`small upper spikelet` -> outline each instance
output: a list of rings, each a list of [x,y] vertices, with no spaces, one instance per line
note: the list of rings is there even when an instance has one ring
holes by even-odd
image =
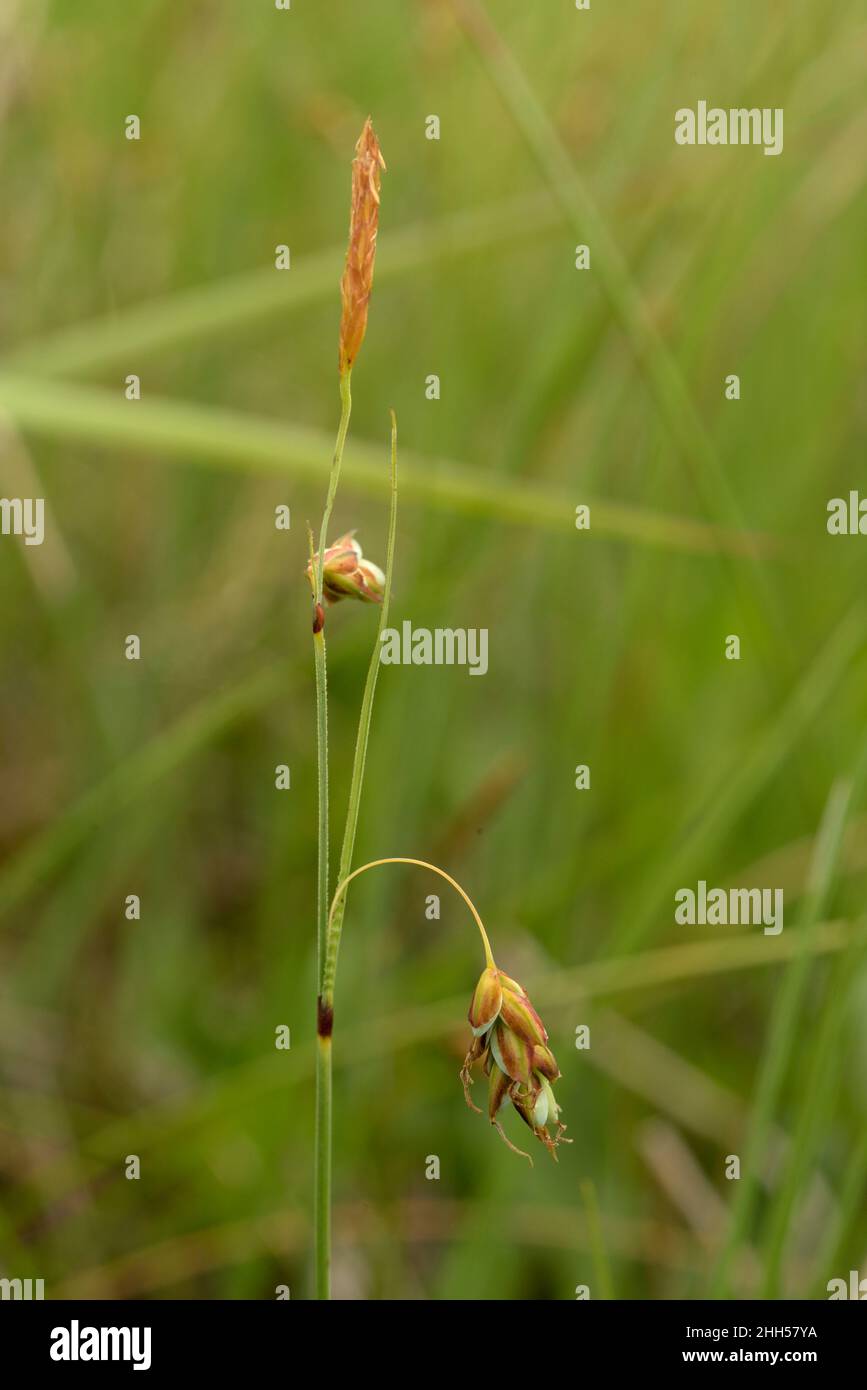
[[[341,283],[342,309],[339,345],[339,370],[341,377],[353,367],[365,335],[369,302],[372,288],[380,201],[380,175],[386,166],[369,116],[358,140],[352,168],[352,196],[349,241],[344,271]]]
[[[327,604],[334,604],[346,597],[355,597],[367,602],[381,603],[385,586],[385,575],[377,565],[364,557],[361,546],[350,531],[325,549],[322,568],[323,596]],[[307,575],[313,588],[320,558],[317,552],[311,559],[307,567]]]

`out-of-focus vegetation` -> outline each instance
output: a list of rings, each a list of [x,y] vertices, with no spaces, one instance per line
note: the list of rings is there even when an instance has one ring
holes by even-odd
[[[572,1147],[528,1170],[464,1104],[458,1077],[480,950],[461,902],[444,894],[439,922],[424,915],[436,881],[397,867],[356,884],[347,912],[336,1013],[335,1296],[366,1298],[571,1298],[582,1283],[596,1296],[686,1298],[721,1292],[811,1294],[863,1262],[866,1240],[867,970],[863,921],[867,812],[855,777],[865,720],[864,539],[826,536],[826,503],[863,483],[865,25],[859,4],[626,2],[614,8],[498,0],[486,9],[517,67],[442,0],[296,1],[286,14],[265,0],[29,2],[5,6],[0,57],[1,493],[47,498],[48,532],[42,548],[0,538],[3,775],[0,830],[0,1273],[45,1278],[48,1296],[266,1297],[310,1292],[315,777],[305,522],[319,517],[336,419],[338,289],[354,140],[371,111],[386,155],[377,280],[333,532],[355,527],[373,559],[385,549],[389,406],[399,415],[401,491],[393,622],[490,630],[490,671],[389,666],[380,677],[356,861],[391,853],[435,859],[462,880],[483,912],[500,964],[527,984],[550,1026]],[[329,618],[335,844],[376,613],[347,603]],[[672,113],[698,101],[785,108],[785,153],[675,146]],[[785,930],[674,926],[673,893],[699,881],[785,889]],[[591,501],[591,532],[574,530],[575,505]],[[575,245],[591,242],[591,270],[575,270]],[[291,271],[273,269],[277,244],[291,246]],[[291,532],[275,530],[274,507],[291,506]],[[141,662],[124,659],[127,634],[141,636]],[[142,401],[123,399],[130,373],[141,375]],[[741,400],[724,400],[727,374],[740,374]],[[279,763],[291,765],[291,791],[274,790]],[[141,921],[125,920],[127,895],[141,895]],[[291,1026],[291,1051],[274,1049],[277,1025]],[[743,1159],[740,1184],[724,1177],[730,1154]],[[141,117],[141,141],[123,137],[128,114]],[[731,633],[741,635],[741,661],[723,659]],[[587,763],[592,789],[575,790],[575,766]]]

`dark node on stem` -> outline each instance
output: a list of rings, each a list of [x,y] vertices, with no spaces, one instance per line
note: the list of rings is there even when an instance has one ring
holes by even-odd
[[[326,1038],[330,1038],[333,1031],[333,1007],[319,996],[317,1000],[317,1032],[319,1037]]]
[[[322,604],[316,603],[315,612],[313,620],[312,629],[314,635],[319,633],[324,628],[325,616]]]

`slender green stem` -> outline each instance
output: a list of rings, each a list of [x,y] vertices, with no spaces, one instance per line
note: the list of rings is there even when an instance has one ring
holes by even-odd
[[[316,698],[318,810],[318,843],[316,921],[317,1032],[316,1075],[316,1112],[314,1153],[315,1175],[316,1277],[316,1297],[322,1299],[330,1298],[331,1127],[331,1039],[323,1033],[324,1025],[321,1003],[328,898],[329,846],[327,710],[326,651],[323,630],[314,634]]]
[[[330,1298],[331,1138],[331,1016],[321,1007],[329,881],[329,808],[327,670],[322,603],[323,569],[328,527],[339,480],[342,458],[351,412],[350,372],[345,372],[340,379],[341,412],[320,536],[319,555],[315,570],[311,559],[314,599],[314,652],[316,699],[317,784],[318,792],[317,833],[316,957],[317,1003],[316,1118],[314,1151],[316,1247],[316,1292],[319,1299]]]
[[[314,633],[314,654],[316,697],[317,787],[317,840],[318,844],[316,914],[316,938],[317,948],[316,965],[317,991],[321,988],[324,955],[329,883],[329,797],[328,772],[327,681],[327,666],[324,630]]]
[[[320,1033],[317,1038],[316,1061],[316,1115],[315,1138],[316,1167],[315,1204],[315,1239],[316,1299],[330,1300],[331,1268],[331,1228],[332,1174],[331,1150],[332,1136],[332,1051],[331,1038]]]
[[[323,840],[320,826],[320,866],[317,927],[317,980],[318,984],[316,1086],[317,1095],[315,1157],[316,1181],[315,1210],[316,1236],[316,1292],[319,1299],[330,1298],[332,1151],[332,1064],[333,994],[324,989],[327,923],[327,824]],[[396,527],[396,421],[392,411],[391,448],[391,475],[392,479],[386,576],[378,629],[363,695],[340,863],[340,878],[345,877],[351,862],[358,819],[375,689],[379,670],[380,636],[387,619],[392,577]],[[349,373],[341,379],[342,417],[323,529],[323,537],[334,496],[350,408]],[[320,807],[327,796],[327,720],[324,677],[324,634],[320,629],[315,638],[316,644],[322,643],[322,700],[317,702],[323,721],[317,745],[325,751],[320,760]],[[323,857],[326,863],[324,878],[322,871]],[[324,540],[320,545],[320,558],[323,553]],[[321,594],[321,566],[318,581]],[[317,660],[317,691],[319,686]]]
[[[326,501],[321,524],[315,592],[315,601],[321,604],[322,598],[324,558],[327,542],[327,533],[340,476],[343,452],[351,415],[351,368],[340,375],[340,389],[341,411],[340,419],[330,475]]]
[[[489,939],[479,913],[469,896],[457,881],[444,870],[433,864],[416,858],[398,856],[378,859],[367,863],[355,870],[339,883],[334,895],[328,919],[326,956],[323,986],[323,997],[329,1006],[333,1005],[336,966],[341,930],[338,920],[338,910],[349,883],[362,874],[374,868],[389,864],[406,864],[425,868],[437,874],[452,886],[468,906],[481,936],[485,954],[487,966],[496,968]]]
[[[391,446],[391,497],[384,588],[377,633],[370,659],[362,701],[354,755],[346,819],[338,870],[338,882],[344,881],[350,873],[358,822],[375,692],[380,668],[381,636],[387,624],[390,604],[396,532],[397,506],[397,432],[396,419],[392,411]],[[338,944],[346,901],[344,896],[337,911],[333,925]],[[336,966],[336,945],[335,957],[331,973],[333,977]]]

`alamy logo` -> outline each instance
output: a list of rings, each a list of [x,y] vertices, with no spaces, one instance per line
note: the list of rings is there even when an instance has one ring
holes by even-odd
[[[850,1270],[848,1284],[844,1278],[833,1278],[829,1280],[826,1286],[830,1301],[841,1300],[848,1300],[867,1301],[867,1278],[861,1280],[859,1270]]]
[[[846,498],[833,498],[827,503],[828,518],[826,526],[830,535],[867,535],[867,499],[862,499],[857,490],[851,490]]]
[[[763,145],[765,156],[777,156],[783,151],[784,108],[708,108],[707,101],[699,100],[696,110],[682,107],[675,112],[675,142],[681,145]]]
[[[44,538],[44,499],[0,498],[0,531],[4,535],[24,536],[25,545],[42,545]]]
[[[474,676],[484,675],[488,668],[488,629],[413,629],[411,621],[404,620],[401,631],[386,627],[381,634],[380,660],[382,664],[445,665],[469,666],[469,675]]]
[[[151,1365],[151,1327],[80,1327],[78,1319],[73,1319],[69,1327],[59,1326],[52,1329],[51,1336],[50,1357],[56,1361],[132,1361],[134,1370],[148,1370]]]
[[[7,1278],[0,1278],[0,1300],[44,1300],[44,1279],[34,1279]]]
[[[698,882],[697,889],[681,888],[675,894],[675,922],[680,925],[764,925],[764,935],[777,935],[783,930],[783,889],[734,888],[727,890],[718,887],[708,890],[706,880]]]

